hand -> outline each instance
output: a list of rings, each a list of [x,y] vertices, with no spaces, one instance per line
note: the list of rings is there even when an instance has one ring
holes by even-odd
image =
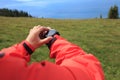
[[[39,35],[44,33],[45,35],[45,31],[46,32],[51,28],[44,27],[39,25],[34,27],[32,27],[34,28],[30,30],[29,34],[26,39],[26,41],[28,41],[35,49],[43,45],[44,44],[48,43],[52,38],[53,37],[48,37],[44,39],[41,39],[39,36]]]

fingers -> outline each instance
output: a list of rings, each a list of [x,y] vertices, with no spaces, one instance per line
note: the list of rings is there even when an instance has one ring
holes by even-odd
[[[33,29],[35,31],[37,35],[42,34],[43,35],[47,33],[51,28],[50,27],[46,27],[39,25],[38,26],[34,26]]]
[[[33,29],[39,29],[39,31],[47,31],[51,29],[51,27],[47,27],[39,25],[38,26],[34,26]]]
[[[38,29],[38,31],[42,32],[50,30],[47,28],[48,27],[38,25],[38,26],[33,27],[36,29]]]
[[[50,27],[46,27],[50,30],[52,28]]]

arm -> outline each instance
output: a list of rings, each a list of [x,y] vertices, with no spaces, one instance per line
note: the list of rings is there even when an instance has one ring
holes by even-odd
[[[57,35],[53,36],[57,39],[52,45],[50,49],[50,56],[51,58],[55,58],[57,66],[58,65],[63,66],[69,68],[74,75],[77,76],[77,71],[81,70],[83,70],[84,71],[86,75],[88,75],[94,80],[104,80],[104,76],[102,68],[100,63],[97,59],[96,57],[91,54],[88,54],[85,52],[79,47],[69,42],[63,38]],[[78,68],[76,72],[75,70],[74,72],[75,68]]]

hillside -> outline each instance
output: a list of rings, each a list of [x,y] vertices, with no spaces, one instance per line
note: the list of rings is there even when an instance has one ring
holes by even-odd
[[[79,20],[67,20],[49,19],[30,18],[24,18],[0,17],[0,49],[5,48],[3,47],[8,47],[25,39],[29,31],[29,29],[36,25],[40,25],[49,26],[56,29],[60,32],[62,36],[71,42],[76,44],[80,46],[82,48],[88,53],[91,53],[95,55],[101,62],[105,73],[106,79],[107,80],[119,80],[120,76],[120,61],[119,63],[120,57],[120,20],[101,19],[97,19]],[[37,50],[36,50],[32,57],[32,61],[31,62],[35,61],[48,60],[53,61],[48,58],[48,55],[49,51],[46,46],[44,46]]]

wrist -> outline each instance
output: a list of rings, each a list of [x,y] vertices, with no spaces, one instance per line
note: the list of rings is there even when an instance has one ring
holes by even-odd
[[[35,50],[34,46],[28,41],[26,39],[23,43],[23,45],[26,50],[29,54],[32,54]]]
[[[25,40],[27,44],[28,43],[31,47],[32,48],[35,50],[37,47],[35,46],[37,46],[35,42],[33,41],[35,40],[31,40],[27,39]]]

